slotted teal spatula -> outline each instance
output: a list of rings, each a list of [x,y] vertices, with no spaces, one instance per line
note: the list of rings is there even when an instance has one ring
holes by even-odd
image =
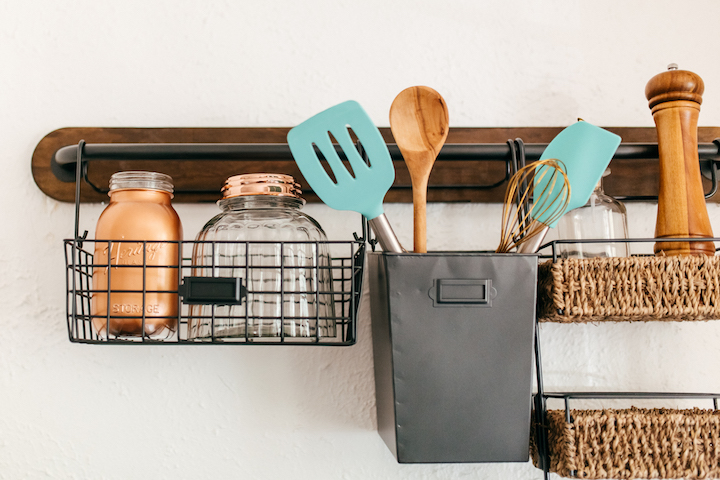
[[[288,131],[287,139],[291,152],[303,176],[321,200],[333,209],[355,211],[366,217],[384,251],[404,252],[385,215],[382,205],[384,197],[394,181],[395,172],[388,149],[379,131],[363,108],[356,101],[346,101],[317,114]],[[330,138],[330,133],[335,138],[350,164],[353,174],[344,166]],[[349,128],[354,132],[367,155],[370,164],[365,163],[351,138]],[[335,178],[335,182],[326,172],[315,150],[315,145],[321,151]]]
[[[570,199],[563,213],[585,205],[620,144],[622,137],[584,121],[579,121],[561,131],[548,145],[539,160],[554,158],[561,161],[564,165],[570,186]],[[556,215],[552,218],[548,218],[553,209],[547,209],[534,215],[530,212],[534,222],[542,223],[545,227],[532,238],[525,239],[518,249],[518,253],[532,253],[537,251],[549,228],[554,228],[562,215]],[[560,198],[559,191],[563,186],[558,182],[553,188],[548,188],[549,174],[534,185],[534,196],[537,202],[538,196],[543,195],[547,198]],[[538,167],[538,173],[545,167]]]

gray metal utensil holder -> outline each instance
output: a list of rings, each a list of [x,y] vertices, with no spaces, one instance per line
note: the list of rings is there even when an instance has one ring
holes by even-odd
[[[379,434],[400,463],[526,462],[529,458],[529,445],[533,365],[532,361],[536,300],[537,255],[450,252],[422,254],[369,253],[369,275],[378,425]]]

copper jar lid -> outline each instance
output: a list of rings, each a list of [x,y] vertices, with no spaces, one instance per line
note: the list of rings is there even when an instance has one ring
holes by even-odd
[[[257,174],[244,174],[232,176],[227,179],[222,189],[223,198],[228,198],[241,196],[260,195],[280,196],[297,198],[301,198],[302,193],[299,184],[295,182],[291,175],[263,173]]]

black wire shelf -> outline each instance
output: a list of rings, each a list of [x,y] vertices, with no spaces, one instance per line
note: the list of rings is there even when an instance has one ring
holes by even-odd
[[[220,242],[183,241],[179,242],[115,241],[84,239],[65,239],[65,248],[67,295],[67,327],[70,341],[75,343],[100,344],[206,345],[211,344],[236,345],[304,345],[349,346],[357,341],[356,322],[362,288],[362,279],[366,245],[365,240],[316,242],[242,242],[245,253],[234,257],[230,264],[211,266],[193,263],[192,250],[201,244],[214,249]],[[180,257],[176,265],[159,266],[148,264],[146,259],[135,265],[120,265],[112,258],[108,262],[95,262],[96,247],[105,248],[114,243],[138,244],[140,250],[148,250],[149,244],[168,243],[179,245]],[[274,246],[289,250],[300,245],[310,244],[316,256],[303,265],[291,265],[292,254],[258,258],[251,253],[254,247]],[[112,277],[99,287],[94,280],[100,271],[118,274],[122,270],[142,279],[133,289],[113,284]],[[171,270],[177,279],[172,288],[155,289],[148,287],[148,280],[160,269]],[[227,295],[215,283],[209,290],[214,298],[207,298],[190,286],[199,280],[224,281],[225,285],[240,285]],[[160,298],[170,311],[153,312],[151,299]],[[326,261],[317,257],[318,247],[326,247],[332,256]],[[211,270],[224,276],[197,276],[197,271],[204,272]],[[331,284],[324,284],[319,278],[331,279]],[[164,326],[159,334],[155,331],[158,324]],[[253,282],[254,277],[260,278],[263,282]],[[275,289],[266,287],[269,281]]]

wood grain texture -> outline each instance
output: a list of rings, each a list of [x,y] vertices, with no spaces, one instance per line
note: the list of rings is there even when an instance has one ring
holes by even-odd
[[[713,236],[705,202],[698,153],[698,122],[704,86],[701,78],[692,72],[677,70],[669,70],[653,77],[647,84],[646,93],[658,133],[659,167],[659,195],[655,237],[660,238],[708,238]],[[657,255],[714,254],[715,248],[713,242],[659,242],[653,247]]]
[[[690,71],[673,69],[663,72],[655,76],[647,83],[645,93],[649,103],[649,108],[653,109],[655,106],[665,102],[682,100],[696,102],[699,106],[702,102],[702,95],[704,92],[704,82],[700,76]]]
[[[65,146],[75,145],[81,140],[94,143],[284,143],[288,128],[130,128],[70,127],[49,132],[37,145],[31,159],[32,174],[40,190],[52,198],[65,202],[74,202],[75,184],[60,182],[50,170],[50,161],[55,151]],[[151,163],[140,161],[108,161],[89,166],[89,178],[98,185],[107,186],[111,173],[125,169],[159,170],[172,175],[177,189],[194,189],[217,190],[217,194],[177,194],[173,202],[212,202],[220,199],[220,188],[227,177],[240,173],[258,173],[266,171],[291,174],[307,189],[306,183],[293,162],[268,162],[249,159],[244,161],[163,162],[161,169],[157,162]],[[429,178],[428,202],[457,202],[502,203],[507,182],[491,189],[455,188],[451,186],[493,184],[505,178],[505,163],[501,161],[443,161],[437,160]],[[604,179],[604,190],[611,196],[650,196],[658,194],[659,166],[657,159],[633,159],[629,160],[612,160],[610,167],[613,173]],[[504,143],[509,139],[522,138],[525,143],[549,143],[564,127],[520,127],[470,128],[450,127],[446,143]],[[386,196],[385,203],[411,203],[412,199],[410,176],[403,160],[395,163],[396,179],[393,187]],[[648,143],[658,142],[656,127],[603,127],[623,137],[623,142]],[[706,143],[720,137],[720,127],[699,127],[698,142]],[[81,202],[107,202],[107,196],[82,185]],[[386,142],[394,143],[390,128],[379,128]],[[314,195],[304,195],[309,202],[320,201]],[[703,178],[703,186],[707,192],[710,187],[710,182]],[[720,202],[720,192],[709,201]]]
[[[426,208],[428,183],[436,158],[447,138],[449,127],[449,116],[446,104],[441,95],[432,88],[420,86],[404,89],[394,100],[390,109],[390,128],[395,141],[405,161],[411,180],[413,197],[414,239],[414,253],[427,253],[427,229]]]

